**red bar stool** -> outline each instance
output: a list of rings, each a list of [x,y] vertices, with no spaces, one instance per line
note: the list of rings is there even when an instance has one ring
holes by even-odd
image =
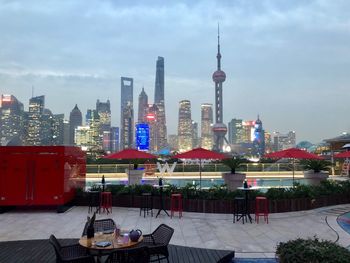
[[[268,216],[269,212],[268,205],[268,201],[266,197],[261,197],[257,196],[255,202],[255,220],[258,224],[259,222],[259,218],[260,216],[264,216],[264,221],[268,223]]]
[[[171,218],[173,217],[174,213],[175,212],[179,212],[179,218],[183,217],[182,216],[182,195],[180,194],[171,194]]]
[[[103,212],[107,211],[107,215],[108,213],[112,213],[112,196],[111,192],[101,192],[101,198],[100,207],[103,208]],[[109,210],[110,208],[110,212]]]

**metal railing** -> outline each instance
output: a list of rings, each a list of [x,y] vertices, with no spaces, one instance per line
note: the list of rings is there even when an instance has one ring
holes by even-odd
[[[269,164],[263,163],[246,163],[239,167],[236,171],[239,172],[273,172],[292,171],[292,165],[288,163],[273,163]],[[125,169],[129,167],[129,164],[86,164],[87,173],[124,173]],[[202,165],[202,172],[229,172],[230,170],[228,167],[222,164],[206,164]],[[198,164],[188,164],[182,163],[175,166],[174,172],[196,172],[200,169]],[[303,169],[297,163],[295,166],[295,171],[302,171]],[[144,168],[143,163],[138,166],[140,168]]]

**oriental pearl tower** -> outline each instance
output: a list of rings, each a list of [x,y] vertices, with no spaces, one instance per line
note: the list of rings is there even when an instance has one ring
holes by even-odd
[[[226,140],[225,136],[227,132],[227,128],[223,121],[223,102],[222,85],[226,78],[225,72],[221,70],[221,61],[220,44],[219,25],[218,28],[218,43],[217,64],[217,70],[213,73],[212,78],[215,83],[215,123],[212,128],[214,136],[214,143],[213,150],[220,152],[223,152],[224,140]]]

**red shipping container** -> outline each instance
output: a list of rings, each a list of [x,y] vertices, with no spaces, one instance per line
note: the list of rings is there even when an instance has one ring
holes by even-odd
[[[74,198],[76,188],[85,188],[86,160],[86,155],[79,147],[55,146],[4,146],[0,148],[0,206],[19,206],[42,205],[53,205],[60,206],[66,204]]]

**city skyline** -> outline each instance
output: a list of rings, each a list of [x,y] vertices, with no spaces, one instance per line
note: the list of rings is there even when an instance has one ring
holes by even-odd
[[[44,5],[42,1],[0,2],[0,28],[3,50],[0,54],[0,94],[14,94],[27,110],[34,85],[34,96],[45,95],[45,106],[56,114],[65,113],[65,120],[76,103],[83,113],[94,105],[97,99],[111,102],[112,126],[120,124],[120,76],[127,76],[134,79],[134,97],[138,96],[143,86],[147,94],[154,94],[154,61],[159,55],[166,59],[165,84],[165,99],[168,134],[176,134],[179,100],[191,100],[192,119],[198,122],[201,114],[200,104],[214,102],[214,91],[211,76],[215,68],[217,22],[220,22],[222,61],[222,66],[229,77],[224,86],[224,124],[235,118],[252,120],[260,113],[265,130],[285,132],[296,129],[298,141],[307,140],[316,143],[323,139],[334,137],[345,131],[350,132],[350,123],[347,119],[348,105],[346,98],[349,77],[346,70],[349,62],[349,18],[345,15],[350,6],[346,1],[296,1],[292,3],[273,3],[269,1],[250,2],[240,1],[227,2],[203,1],[193,4],[181,2],[164,5],[157,1],[130,5],[119,2],[101,1],[65,3],[54,1]]]

